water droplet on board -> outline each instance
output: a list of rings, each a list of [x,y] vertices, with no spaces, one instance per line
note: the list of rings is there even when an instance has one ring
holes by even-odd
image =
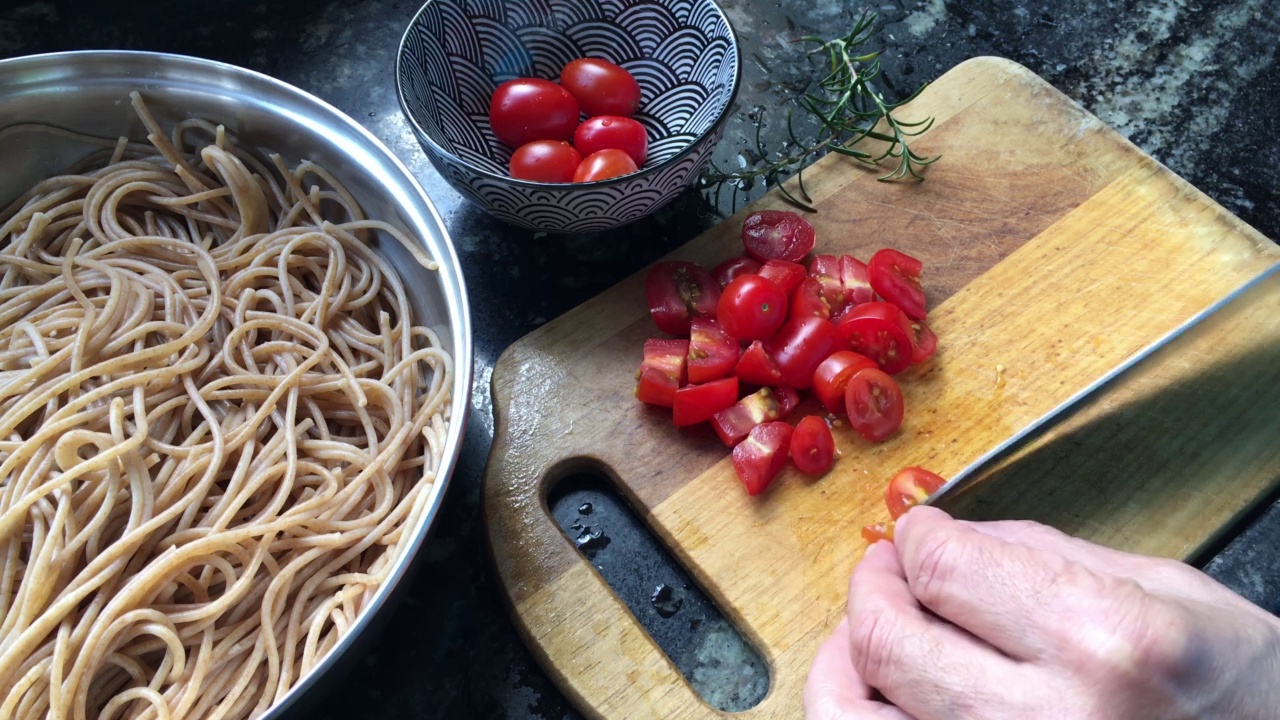
[[[659,584],[651,597],[651,603],[659,615],[664,618],[670,618],[680,609],[683,603],[683,597],[677,596],[675,591],[671,586],[664,584]]]
[[[601,530],[596,530],[588,526],[583,528],[575,540],[576,546],[590,559],[594,558],[595,553],[607,547],[611,541],[609,537],[605,536]]]
[[[582,515],[588,515],[592,514],[593,510],[593,505],[589,502],[585,502],[580,505],[578,509],[578,513]]]

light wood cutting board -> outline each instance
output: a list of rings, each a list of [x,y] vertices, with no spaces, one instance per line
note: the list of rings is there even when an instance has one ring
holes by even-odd
[[[726,449],[708,430],[678,431],[666,414],[643,406],[631,397],[643,340],[658,334],[645,308],[642,271],[517,342],[501,357],[493,373],[496,432],[484,484],[484,509],[493,559],[505,594],[524,639],[565,693],[589,716],[607,718],[699,718],[723,715],[705,704],[549,515],[546,491],[559,478],[586,469],[606,475],[764,657],[770,669],[771,692],[742,718],[801,718],[800,692],[816,647],[840,618],[849,573],[863,550],[859,527],[885,518],[883,486],[898,468],[918,463],[948,477],[1172,329],[1280,260],[1280,248],[1161,166],[1025,68],[1001,59],[978,57],[945,74],[903,112],[907,119],[935,116],[937,125],[917,143],[921,152],[943,154],[924,183],[887,184],[846,158],[828,157],[806,172],[806,186],[816,201],[817,252],[853,254],[865,260],[883,245],[900,249],[924,261],[931,321],[942,342],[935,359],[902,375],[908,416],[898,437],[873,447],[844,427],[836,433],[842,457],[828,476],[811,482],[789,468],[762,497],[750,498],[741,490]],[[1144,366],[1098,404],[958,499],[954,510],[972,517],[1037,517],[1098,543],[1185,558],[1280,482],[1280,283],[1269,283],[1196,338],[1194,352]],[[746,211],[787,205],[773,194],[670,254],[711,267],[741,250],[739,229]],[[1254,372],[1258,383],[1245,391],[1215,392],[1212,380]],[[1245,421],[1275,423],[1271,436],[1232,436]]]

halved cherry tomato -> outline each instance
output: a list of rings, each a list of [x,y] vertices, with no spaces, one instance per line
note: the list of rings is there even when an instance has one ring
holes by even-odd
[[[770,259],[764,263],[757,274],[770,280],[782,290],[789,297],[794,290],[807,276],[803,265],[782,260]]]
[[[781,419],[779,400],[770,388],[761,388],[760,390],[739,400],[734,405],[714,414],[712,421],[712,425],[717,434],[727,446],[733,447],[747,437],[752,428],[762,423],[775,421]]]
[[[783,260],[795,263],[800,261],[814,248],[815,230],[807,220],[792,211],[763,210],[754,212],[748,215],[742,226],[742,236],[745,249],[748,255],[762,262],[772,259]]]
[[[945,479],[938,475],[922,468],[913,466],[904,468],[895,475],[886,488],[885,501],[891,515],[895,520],[899,518],[912,507],[924,501],[946,483]]]
[[[638,167],[634,160],[626,152],[616,149],[605,149],[594,152],[586,157],[575,171],[573,182],[590,182],[604,180],[629,174],[637,171]]]
[[[801,282],[790,297],[789,313],[791,318],[796,318],[809,316],[829,319],[831,315],[829,302],[824,295],[825,291],[821,280],[816,277],[808,277]]]
[[[911,363],[916,364],[924,362],[931,358],[936,351],[938,339],[935,333],[921,321],[912,321],[911,325],[912,333],[912,354]]]
[[[875,292],[888,301],[898,306],[912,319],[923,320],[926,316],[926,298],[919,279],[922,269],[922,263],[917,259],[894,250],[886,248],[878,251],[873,255],[869,263],[870,283]]]
[[[688,378],[690,383],[704,383],[723,378],[733,371],[738,362],[740,354],[740,344],[720,328],[717,323],[708,318],[694,317],[690,323],[690,343],[688,359]]]
[[[856,306],[847,311],[836,326],[840,335],[847,343],[849,348],[874,360],[885,373],[895,374],[907,368],[912,361],[912,336],[909,318],[895,305],[885,302],[870,302]]]
[[[742,340],[764,339],[773,334],[785,321],[787,312],[787,299],[780,289],[771,282],[757,275],[744,275],[734,279],[725,287],[719,298],[717,317],[722,328],[733,337]]]
[[[832,354],[822,362],[814,372],[813,389],[825,408],[833,414],[842,414],[846,413],[845,392],[850,378],[857,372],[863,369],[878,367],[873,360],[853,351],[841,350]]]
[[[762,341],[754,340],[743,353],[737,364],[734,373],[741,381],[757,385],[768,386],[779,385],[782,381],[781,373],[776,363],[764,350]]]
[[[688,426],[710,420],[714,414],[735,404],[738,398],[738,380],[735,376],[707,383],[682,387],[675,392],[673,408],[673,421],[676,426]]]
[[[781,327],[777,333],[764,342],[764,349],[776,362],[786,384],[798,389],[806,389],[812,386],[814,372],[819,364],[834,352],[845,347],[833,323],[818,317],[795,317]]]
[[[499,140],[513,148],[538,140],[570,140],[578,124],[580,113],[579,102],[565,88],[551,81],[535,78],[517,78],[500,84],[490,98],[489,117],[491,129]]]
[[[735,470],[750,496],[756,496],[769,486],[785,465],[788,455],[793,428],[785,422],[767,422],[753,428],[746,439],[734,447],[732,459]]]
[[[644,126],[629,117],[602,115],[590,118],[579,125],[573,134],[573,145],[584,155],[588,156],[600,150],[611,149],[621,150],[630,156],[636,166],[642,166],[647,158],[648,138]]]
[[[868,265],[853,257],[847,255],[840,258],[840,265],[841,281],[847,294],[847,300],[850,306],[854,306],[864,303],[874,301],[876,295],[870,282],[870,275]]]
[[[831,320],[837,320],[851,307],[874,300],[874,293],[869,282],[868,266],[851,256],[818,255],[814,257],[809,269],[810,275],[821,285],[821,295],[826,302]]]
[[[681,339],[649,339],[644,342],[643,359],[637,377],[636,397],[643,402],[664,407],[674,406],[676,392],[687,380],[687,357],[690,341]]]
[[[809,273],[818,296],[825,301],[826,317],[830,318],[834,314],[839,314],[848,305],[847,294],[840,276],[840,266],[839,257],[832,255],[816,255],[809,266]]]
[[[900,387],[894,379],[879,369],[868,368],[859,371],[852,376],[846,389],[846,410],[851,424],[860,435],[873,442],[881,442],[889,438],[900,428],[904,413],[904,403]]]
[[[568,62],[561,71],[560,82],[569,93],[576,97],[584,113],[589,117],[600,115],[632,116],[639,107],[641,96],[640,88],[635,78],[625,69],[608,61],[597,58],[581,58]]]
[[[833,464],[835,449],[834,439],[827,423],[822,417],[810,415],[801,419],[795,428],[790,445],[790,456],[797,468],[803,472],[816,475],[827,472]]]
[[[706,270],[696,263],[680,261],[657,262],[649,271],[646,277],[646,297],[652,317],[661,331],[673,335],[688,335],[692,317],[714,317],[720,300],[720,287]]]
[[[716,279],[722,289],[738,276],[745,274],[757,274],[762,267],[760,263],[753,259],[745,256],[738,256],[725,261],[715,267],[711,272],[712,276]]]
[[[887,523],[880,523],[864,526],[861,532],[863,539],[870,545],[882,540],[893,542],[894,528],[895,523],[891,521]]]
[[[581,156],[577,150],[567,142],[559,140],[537,140],[520,146],[513,154],[509,163],[510,174],[514,178],[536,182],[557,183],[567,183],[572,181],[575,172],[581,161]]]

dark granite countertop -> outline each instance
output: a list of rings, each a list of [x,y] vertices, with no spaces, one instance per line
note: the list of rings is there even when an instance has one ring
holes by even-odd
[[[521,231],[494,222],[447,186],[422,155],[397,105],[391,71],[400,35],[419,5],[416,0],[278,0],[210,2],[7,0],[0,11],[0,58],[58,50],[120,48],[174,52],[221,60],[268,73],[320,96],[363,123],[405,161],[438,205],[460,254],[470,292],[476,332],[477,382],[463,456],[417,577],[382,634],[345,677],[333,681],[316,718],[577,718],[519,641],[494,586],[479,512],[480,479],[492,433],[489,381],[493,361],[513,341],[620,280],[724,217],[734,200],[725,195],[717,206],[692,191],[656,217],[616,233],[583,237],[555,237]],[[743,44],[744,86],[716,159],[730,167],[755,133],[756,110],[778,105],[812,77],[795,35],[829,35],[847,26],[864,5],[879,11],[878,38],[894,91],[904,91],[975,55],[1002,55],[1029,67],[1269,237],[1280,238],[1280,143],[1269,122],[1280,114],[1280,68],[1275,59],[1280,16],[1268,0],[891,0],[863,4],[823,0],[723,0]],[[1260,513],[1207,567],[1214,576],[1274,612],[1280,605],[1280,504]],[[643,606],[656,582],[683,588],[680,572],[646,555],[643,538],[600,501],[591,522],[615,539],[593,557],[635,579],[622,593]],[[735,643],[709,622],[678,661],[707,692],[733,695],[724,705],[758,691],[742,680],[752,665],[732,662]],[[651,625],[657,635],[684,636],[699,605],[694,597],[663,628],[661,611]],[[566,524],[584,518],[572,510],[584,495],[556,512]],[[766,139],[779,137],[780,123],[764,129]]]

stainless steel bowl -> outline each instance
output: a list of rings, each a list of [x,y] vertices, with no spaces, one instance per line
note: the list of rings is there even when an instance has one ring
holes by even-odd
[[[419,322],[432,327],[454,359],[453,414],[440,472],[427,511],[411,533],[411,544],[346,637],[264,717],[276,718],[327,675],[360,640],[402,583],[433,522],[457,460],[470,401],[472,378],[472,340],[467,297],[459,261],[443,223],[432,203],[407,169],[385,146],[353,120],[312,95],[267,76],[230,65],[172,54],[113,51],[82,51],[0,60],[0,128],[27,122],[48,123],[84,133],[115,138],[121,134],[145,142],[145,133],[128,100],[130,91],[141,91],[162,124],[197,115],[222,123],[248,148],[270,148],[294,162],[308,158],[333,171],[371,216],[407,229],[441,265],[437,273],[425,270],[394,240],[374,246],[399,271]],[[69,139],[23,133],[0,141],[0,207],[7,204],[39,180],[62,171],[93,148]]]

